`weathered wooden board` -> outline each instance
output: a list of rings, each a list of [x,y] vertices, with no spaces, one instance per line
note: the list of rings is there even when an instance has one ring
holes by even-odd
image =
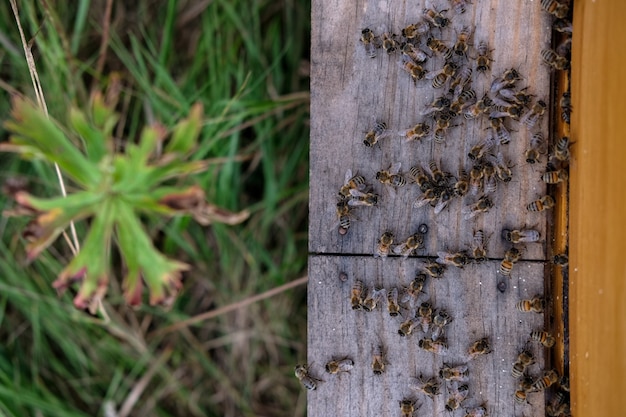
[[[409,396],[422,405],[417,415],[443,415],[446,391],[434,401],[407,388],[412,377],[436,375],[444,360],[420,349],[417,344],[423,333],[401,338],[397,331],[402,320],[381,310],[368,313],[350,310],[349,292],[355,278],[362,279],[367,286],[407,286],[427,257],[433,260],[439,251],[469,250],[474,231],[482,228],[489,237],[487,248],[489,262],[460,270],[450,266],[444,278],[430,282],[422,301],[431,300],[435,307],[446,308],[455,318],[449,329],[450,352],[445,361],[454,364],[465,363],[464,352],[472,341],[489,335],[495,352],[470,362],[470,397],[462,408],[486,403],[491,415],[544,415],[544,393],[529,394],[530,404],[516,404],[512,398],[518,384],[509,373],[519,351],[525,346],[530,331],[544,328],[544,314],[524,314],[515,309],[516,301],[543,293],[546,254],[547,214],[528,212],[525,205],[546,194],[546,185],[539,180],[545,166],[545,155],[540,164],[526,164],[524,153],[534,132],[548,136],[548,113],[532,128],[510,119],[505,122],[511,133],[511,143],[496,146],[494,153],[501,152],[511,164],[514,178],[509,182],[499,182],[491,211],[466,220],[462,209],[475,202],[480,194],[453,199],[439,215],[428,205],[414,209],[413,202],[423,194],[414,183],[393,191],[375,180],[376,172],[400,161],[404,174],[415,164],[427,168],[431,159],[440,162],[442,169],[456,176],[459,168],[471,169],[467,154],[478,141],[493,134],[487,116],[472,120],[456,117],[442,144],[426,139],[407,143],[399,133],[428,118],[422,114],[433,100],[445,93],[426,79],[415,82],[398,65],[402,55],[378,50],[376,58],[370,58],[359,40],[362,28],[369,27],[377,34],[387,32],[400,33],[405,26],[421,21],[424,7],[451,8],[449,1],[368,1],[338,2],[315,0],[312,8],[310,230],[308,358],[313,376],[326,380],[308,395],[308,416],[400,415],[398,401]],[[513,67],[524,77],[517,85],[549,103],[550,93],[550,74],[539,53],[550,45],[550,19],[537,2],[520,0],[503,2],[473,1],[462,16],[449,9],[450,26],[430,32],[451,47],[464,26],[472,29],[471,45],[485,40],[492,50],[491,71],[472,75],[472,87],[478,98],[490,91],[492,81]],[[380,198],[378,206],[355,208],[347,235],[338,234],[337,194],[347,170],[363,175]],[[373,258],[377,241],[383,232],[391,230],[400,241],[415,233],[421,223],[429,225],[424,247],[407,260],[392,256],[384,260]],[[511,246],[500,238],[502,229],[525,227],[540,231],[542,240],[518,246],[524,255],[509,280],[495,273],[505,251]],[[349,375],[327,375],[323,365],[333,357],[353,357],[356,366]],[[387,350],[388,370],[384,375],[373,376],[370,366],[373,347],[381,342]],[[364,136],[376,121],[385,122],[392,133],[373,147],[363,145]],[[537,378],[547,366],[544,350],[532,345],[538,361],[529,370]],[[433,55],[424,66],[432,74],[444,65],[444,58]],[[508,288],[502,293],[496,289],[497,281],[508,281]],[[470,47],[468,64],[472,66],[477,52]],[[347,275],[346,282],[339,279],[341,271]]]
[[[543,264],[535,262],[522,262],[516,266],[508,283],[509,288],[503,293],[498,292],[494,283],[495,262],[467,266],[462,270],[451,266],[442,278],[428,281],[418,302],[429,300],[435,308],[445,308],[453,317],[446,334],[449,345],[449,355],[437,356],[418,348],[418,341],[425,335],[420,330],[403,338],[397,333],[403,317],[391,317],[386,310],[386,302],[372,312],[351,310],[350,291],[355,279],[359,279],[369,286],[376,285],[388,288],[408,285],[411,278],[423,264],[423,260],[390,258],[383,260],[369,257],[310,256],[309,271],[309,324],[308,349],[312,375],[324,380],[308,397],[308,416],[400,416],[398,402],[405,398],[416,399],[421,406],[417,415],[424,416],[448,415],[444,407],[448,397],[445,387],[435,401],[407,387],[412,379],[422,374],[426,377],[436,376],[443,362],[455,365],[469,363],[469,396],[462,407],[470,407],[485,404],[492,416],[525,415],[543,415],[544,393],[528,394],[529,404],[515,404],[513,396],[519,382],[511,377],[511,368],[520,350],[527,345],[535,355],[537,363],[529,368],[529,373],[535,377],[542,373],[545,350],[537,343],[526,345],[529,332],[543,327],[543,314],[525,313],[515,310],[516,301],[543,292],[542,274]],[[355,367],[349,374],[329,375],[324,370],[324,364],[332,358],[347,357],[354,359]],[[468,362],[466,352],[469,344],[483,337],[490,337],[493,352]],[[384,375],[374,375],[371,368],[372,350],[379,342],[385,346],[388,363]],[[348,276],[344,282],[339,277],[341,272]]]
[[[476,120],[454,119],[460,125],[450,128],[445,143],[440,144],[430,140],[408,143],[397,134],[381,140],[378,145],[370,149],[363,144],[364,133],[371,129],[375,120],[386,122],[390,130],[398,132],[407,129],[426,117],[419,114],[443,91],[433,89],[430,80],[419,80],[416,85],[398,65],[400,54],[388,55],[380,48],[376,59],[369,58],[359,40],[361,29],[369,27],[379,34],[386,30],[399,34],[402,28],[421,19],[424,1],[369,1],[335,2],[320,0],[313,2],[311,105],[311,170],[310,253],[371,253],[378,238],[385,230],[392,230],[399,239],[411,235],[420,223],[426,223],[432,228],[423,254],[434,255],[437,250],[457,250],[468,246],[474,229],[481,228],[494,237],[489,242],[488,252],[492,258],[502,257],[504,249],[499,238],[502,228],[535,227],[545,236],[545,213],[527,213],[525,205],[545,194],[545,186],[539,179],[543,169],[526,163],[523,155],[532,132],[542,131],[547,138],[548,117],[544,117],[532,130],[517,122],[506,122],[512,134],[511,143],[497,147],[513,165],[513,181],[501,184],[493,197],[495,208],[466,222],[461,214],[462,207],[477,200],[472,196],[453,200],[441,214],[435,215],[431,207],[413,208],[412,203],[421,193],[414,184],[400,188],[394,196],[374,179],[376,172],[400,161],[404,173],[413,165],[427,166],[431,158],[441,162],[442,169],[456,175],[459,167],[472,168],[465,155],[478,140],[492,134],[486,116]],[[473,87],[478,97],[489,91],[492,80],[510,68],[516,68],[525,78],[518,83],[540,98],[549,99],[549,68],[541,63],[540,50],[550,45],[550,21],[546,13],[541,11],[539,3],[519,0],[503,2],[476,1],[463,16],[447,11],[452,24],[438,35],[452,45],[463,26],[475,28],[471,42],[486,41],[493,50],[492,71],[473,75]],[[337,234],[336,196],[348,168],[364,176],[380,196],[380,204],[376,207],[356,209],[349,233],[344,236]],[[526,245],[524,259],[535,260],[544,259],[545,242]],[[424,66],[433,73],[443,66],[444,59],[434,55]],[[434,3],[439,9],[448,8],[449,2]],[[477,53],[471,49],[470,58]]]

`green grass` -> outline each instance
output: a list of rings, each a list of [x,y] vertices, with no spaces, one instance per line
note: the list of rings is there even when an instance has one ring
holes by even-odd
[[[149,1],[113,2],[109,41],[101,73],[97,71],[105,2],[40,2],[20,0],[20,18],[28,40],[36,33],[33,52],[51,116],[64,122],[70,104],[86,105],[91,88],[105,89],[114,73],[120,74],[124,85],[118,110],[124,115],[117,131],[121,140],[135,140],[142,125],[156,119],[171,127],[197,100],[203,101],[207,117],[196,159],[214,159],[211,169],[195,178],[213,202],[232,210],[249,209],[252,217],[241,225],[200,227],[188,218],[166,220],[148,219],[156,245],[169,256],[191,264],[194,269],[185,275],[183,290],[170,310],[145,305],[136,311],[125,306],[118,283],[114,279],[104,305],[108,317],[90,315],[72,308],[72,293],[58,297],[50,283],[72,256],[62,239],[33,264],[24,264],[24,240],[19,236],[27,220],[16,218],[0,218],[0,391],[0,416],[289,416],[305,414],[304,395],[292,373],[294,364],[306,357],[306,294],[303,286],[188,327],[167,333],[157,331],[174,323],[269,290],[305,274],[307,254],[308,152],[308,77],[301,70],[307,59],[309,44],[309,4],[295,1],[215,0],[211,2]],[[0,6],[0,114],[7,115],[12,90],[34,97],[15,21],[8,1]],[[0,154],[0,181],[18,174],[29,177],[36,196],[60,194],[51,166],[18,160],[12,155]],[[10,208],[13,203],[2,198],[2,209]],[[78,224],[79,235],[83,235],[87,225]],[[192,14],[194,6],[206,3],[205,7]],[[7,140],[7,132],[0,130],[1,140]]]

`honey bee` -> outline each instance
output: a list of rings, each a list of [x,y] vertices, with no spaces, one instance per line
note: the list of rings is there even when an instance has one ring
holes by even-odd
[[[555,171],[549,171],[545,173],[541,176],[542,181],[549,184],[555,184],[567,181],[568,177],[568,172],[564,169],[560,169]]]
[[[424,338],[419,340],[418,346],[422,349],[437,355],[444,356],[448,354],[448,344],[441,340],[434,341],[430,338]]]
[[[323,382],[322,380],[312,377],[309,372],[309,367],[305,364],[301,364],[295,366],[294,370],[296,378],[300,381],[305,388],[309,390],[316,390],[318,382]]]
[[[550,209],[550,208],[554,207],[555,203],[554,199],[551,196],[547,195],[533,201],[526,206],[527,211],[534,212],[539,212]]]
[[[370,312],[376,309],[377,305],[382,301],[386,294],[385,288],[377,289],[372,287],[369,288],[365,297],[362,302],[362,307],[364,311]]]
[[[429,22],[435,27],[442,28],[446,27],[450,23],[449,19],[443,16],[444,13],[447,12],[447,9],[439,11],[435,9],[425,8],[423,11],[424,18]]]
[[[395,317],[399,315],[400,309],[398,302],[398,288],[394,287],[387,291],[388,312],[391,317]]]
[[[523,404],[528,403],[527,396],[527,390],[525,390],[520,388],[515,391],[514,395],[514,399],[517,404]]]
[[[469,67],[464,67],[459,70],[450,85],[450,88],[453,92],[453,100],[458,100],[463,92],[465,95],[461,100],[461,104],[469,103],[470,100],[475,99],[475,92],[472,90],[465,87],[471,82],[472,73],[472,69]]]
[[[396,51],[398,47],[397,36],[398,35],[387,33],[388,32],[384,33],[383,33],[381,38],[382,40],[382,48],[388,53],[386,54],[390,54]]]
[[[570,392],[570,386],[569,379],[567,375],[562,375],[559,380],[560,389],[566,392]]]
[[[414,413],[422,406],[418,406],[416,409],[415,407],[416,401],[413,401],[409,399],[406,398],[399,402],[401,414],[401,417],[413,417]]]
[[[522,299],[516,303],[516,310],[523,312],[529,312],[542,313],[544,310],[544,300],[541,296],[536,296],[531,299]]]
[[[419,319],[416,317],[412,317],[402,322],[399,328],[398,333],[400,336],[405,337],[411,334],[415,328],[419,323]]]
[[[551,348],[556,343],[556,339],[549,333],[545,331],[532,331],[530,334],[530,339],[537,342],[541,343],[544,347]]]
[[[436,143],[444,143],[446,137],[447,131],[450,126],[450,120],[448,119],[441,118],[437,120],[434,132],[433,138]]]
[[[374,346],[373,353],[373,357],[371,367],[375,375],[380,375],[385,372],[386,360],[384,349],[382,345]]]
[[[568,265],[568,255],[565,253],[561,253],[563,254],[558,254],[553,257],[553,263],[560,266],[564,267]]]
[[[351,196],[352,196],[350,200],[348,200],[348,205],[353,206],[376,206],[378,203],[378,195],[374,193],[364,193],[358,190],[352,189],[350,191]]]
[[[434,314],[432,321],[433,326],[431,336],[432,340],[435,341],[439,339],[443,333],[445,326],[449,324],[453,319],[446,310],[440,309]]]
[[[481,191],[483,186],[483,182],[484,172],[482,163],[479,162],[474,164],[469,174],[469,190],[472,195],[477,195]]]
[[[550,49],[543,49],[540,53],[544,63],[556,70],[565,70],[569,69],[570,64],[567,58],[559,55],[554,50]]]
[[[424,69],[422,65],[416,63],[410,58],[405,55],[404,54],[399,62],[399,66],[410,75],[415,84],[419,80],[423,79],[426,75],[428,71]]]
[[[467,384],[460,385],[459,387],[457,382],[453,381],[448,388],[449,394],[450,396],[446,402],[445,407],[446,411],[452,412],[460,407],[462,402],[466,399],[469,393],[469,388]]]
[[[459,167],[458,176],[457,180],[453,187],[453,192],[456,197],[463,197],[468,193],[469,189],[469,178],[467,172],[462,168],[464,167]]]
[[[423,332],[427,333],[429,329],[432,322],[432,314],[433,312],[431,304],[428,302],[423,302],[418,309],[417,316],[418,320]]]
[[[456,14],[462,14],[466,12],[466,6],[468,3],[471,4],[471,0],[450,0],[451,5],[454,10]]]
[[[477,117],[482,114],[486,114],[490,112],[490,110],[494,104],[492,99],[485,93],[482,98],[475,104],[469,107],[469,108],[464,114],[465,119],[472,119]]]
[[[555,383],[559,380],[559,376],[556,370],[550,370],[545,372],[544,371],[544,375],[533,383],[529,391],[531,392],[535,392],[544,390],[549,387]]]
[[[427,136],[430,132],[431,126],[426,123],[419,123],[407,130],[400,135],[405,137],[407,141],[415,140],[419,140]]]
[[[436,378],[432,377],[427,380],[424,380],[422,375],[420,375],[419,378],[414,378],[414,380],[409,384],[409,388],[423,393],[433,400],[436,395],[440,395],[440,385]]]
[[[353,175],[351,169],[348,169],[345,174],[344,185],[340,188],[339,193],[340,198],[345,199],[351,197],[350,190],[353,189],[359,190],[361,191],[365,189],[366,185],[364,176],[358,175]]]
[[[479,406],[477,407],[469,408],[465,409],[465,413],[466,413],[464,417],[488,417],[487,410],[484,406]]]
[[[505,161],[502,153],[499,153],[494,161],[494,167],[496,170],[496,174],[501,181],[506,182],[510,182],[512,179],[511,161]]]
[[[539,240],[541,236],[539,231],[532,229],[523,229],[519,230],[515,229],[514,230],[506,229],[502,229],[502,236],[505,240],[514,244],[523,243],[528,243],[540,241]]]
[[[425,76],[428,79],[432,79],[432,87],[436,89],[438,88],[442,88],[447,81],[453,77],[458,69],[458,65],[451,61],[447,61],[444,65],[442,69],[436,73],[431,73]]]
[[[425,52],[420,49],[416,47],[411,43],[406,42],[402,44],[401,49],[402,54],[411,59],[414,63],[418,64],[422,64],[426,62],[429,57]]]
[[[570,115],[572,110],[571,101],[571,96],[569,91],[567,91],[563,93],[563,95],[560,100],[561,116],[561,117],[564,123],[570,124]]]
[[[338,222],[333,225],[333,229],[338,223],[339,226],[338,231],[340,235],[345,235],[349,230],[351,223],[351,208],[346,200],[341,200],[343,201],[338,202],[336,207],[336,211],[338,218]]]
[[[464,89],[459,91],[459,94],[456,100],[453,102],[449,111],[456,117],[459,114],[474,103],[476,99],[475,91],[470,89]]]
[[[526,150],[524,155],[527,163],[533,164],[538,162],[539,156],[542,152],[543,144],[544,140],[543,139],[543,135],[540,131],[531,136],[529,149]]]
[[[409,256],[415,251],[423,247],[424,243],[424,235],[418,232],[408,237],[407,240],[393,248],[393,254],[401,255],[405,258]]]
[[[541,0],[541,5],[542,9],[560,19],[562,19],[566,17],[569,11],[569,7],[568,3],[562,3],[556,0]]]
[[[438,258],[435,261],[441,264],[452,265],[461,269],[468,264],[469,260],[467,253],[463,251],[454,253],[451,253],[443,251],[438,251],[437,254]]]
[[[519,73],[516,69],[512,68],[505,71],[502,76],[498,77],[493,81],[491,85],[490,92],[495,94],[504,89],[512,88],[515,86],[516,82],[522,79],[521,75]]]
[[[405,288],[405,296],[402,301],[405,302],[410,301],[412,306],[419,295],[419,294],[424,292],[423,289],[427,276],[425,273],[421,272],[415,275],[417,276],[411,282],[408,287]]]
[[[469,370],[467,365],[460,365],[452,368],[449,364],[444,363],[442,367],[439,372],[439,377],[447,381],[453,381],[464,382],[469,380]]]
[[[445,272],[446,268],[446,266],[438,263],[429,261],[429,262],[424,265],[425,270],[427,274],[431,276],[433,278],[441,278]]]
[[[355,280],[353,285],[351,289],[351,295],[350,299],[351,303],[352,310],[360,310],[362,307],[364,288],[363,282],[359,280]]]
[[[525,114],[521,120],[521,122],[530,128],[532,128],[541,117],[542,117],[545,112],[547,107],[546,103],[542,100],[538,100],[531,108],[528,113]]]
[[[480,41],[477,48],[478,57],[476,59],[476,71],[483,73],[491,69],[491,63],[493,60],[489,55],[490,51],[486,42],[484,41]]]
[[[494,147],[496,143],[494,138],[490,136],[491,137],[484,138],[480,140],[471,148],[469,154],[468,152],[468,156],[472,161],[478,160],[489,154]]]
[[[374,126],[371,130],[367,132],[365,138],[363,142],[367,147],[372,147],[381,139],[389,135],[389,130],[388,132],[386,123],[382,122],[376,122]]]
[[[456,43],[453,47],[454,53],[458,56],[466,57],[466,55],[469,45],[468,46],[469,39],[472,33],[471,29],[466,26],[461,31],[458,35]]]
[[[558,140],[555,146],[554,153],[554,157],[558,160],[564,162],[569,161],[570,157],[570,153],[569,148],[570,144],[569,137],[563,137]]]
[[[493,202],[486,195],[482,195],[477,202],[464,207],[462,211],[465,220],[468,220],[474,217],[480,213],[484,213],[489,211],[489,209],[493,207]]]
[[[479,263],[486,261],[487,257],[486,252],[486,247],[487,239],[483,230],[479,229],[474,232],[472,242],[472,255],[474,259],[474,262]]]
[[[489,117],[493,119],[498,118],[508,117],[514,120],[518,120],[522,114],[524,107],[516,103],[514,104],[498,105],[494,107]]]
[[[410,167],[409,175],[412,180],[417,184],[422,192],[425,192],[430,189],[434,188],[434,183],[433,185],[432,180],[428,175],[422,168],[418,166]]]
[[[490,117],[489,120],[491,129],[492,128],[496,138],[498,139],[500,144],[504,145],[510,143],[511,136],[509,131],[504,124],[503,118],[494,117]]]
[[[446,186],[447,184],[447,179],[449,178],[450,174],[441,170],[438,163],[434,160],[429,161],[429,169],[430,169],[433,181],[434,184],[439,187]]]
[[[431,188],[424,191],[424,194],[416,199],[413,204],[413,208],[418,208],[423,206],[427,204],[435,205],[440,196],[436,191],[435,187]]]
[[[497,189],[497,181],[495,173],[495,169],[494,165],[490,162],[486,161],[483,165],[484,187],[484,193],[495,193]]]
[[[531,387],[534,382],[532,378],[524,374],[518,385],[518,390],[515,391],[514,397],[515,401],[520,404],[527,403],[527,394]]]
[[[432,37],[428,37],[426,44],[429,49],[435,53],[439,54],[447,61],[451,59],[453,54],[453,50],[446,45],[440,40]]]
[[[349,372],[353,369],[354,365],[354,361],[351,359],[346,357],[342,359],[332,359],[326,363],[325,368],[327,373],[332,374],[338,374],[344,372]]]
[[[476,341],[470,346],[468,350],[469,360],[475,359],[477,356],[484,355],[488,354],[492,352],[488,338],[483,338]]]
[[[373,257],[380,257],[384,258],[388,256],[390,248],[393,243],[394,237],[393,233],[387,231],[382,234],[382,236],[378,239],[378,243]]]
[[[535,359],[531,352],[527,350],[523,350],[518,356],[517,360],[513,365],[511,372],[512,377],[516,379],[521,377],[525,371],[527,367],[535,363]]]
[[[518,262],[521,257],[521,252],[517,248],[513,247],[505,252],[504,258],[499,267],[498,272],[504,276],[510,276],[514,264]]]
[[[376,55],[376,50],[379,46],[378,43],[379,41],[372,30],[368,28],[366,28],[361,31],[361,35],[360,40],[364,46],[367,54],[371,58],[375,58],[377,54]]]
[[[569,415],[569,405],[566,400],[566,396],[564,392],[558,391],[554,396],[546,407],[546,414],[551,417],[564,416]]]
[[[393,163],[388,170],[381,170],[376,173],[376,179],[382,184],[390,185],[394,187],[401,187],[405,185],[407,181],[399,172],[401,167],[401,162]]]
[[[563,18],[564,19],[559,19],[555,20],[553,24],[553,28],[557,31],[561,33],[565,33],[571,35],[573,32],[572,22],[567,20]]]

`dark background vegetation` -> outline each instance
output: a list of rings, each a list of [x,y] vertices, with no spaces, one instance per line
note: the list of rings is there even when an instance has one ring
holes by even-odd
[[[93,315],[73,309],[71,292],[58,298],[50,283],[72,256],[62,238],[34,263],[25,265],[22,232],[26,219],[0,217],[0,414],[8,416],[285,416],[305,415],[305,396],[293,374],[293,365],[306,357],[306,294],[304,285],[205,321],[168,332],[159,331],[184,319],[246,299],[305,275],[307,256],[308,157],[310,3],[306,1],[237,0],[17,1],[27,42],[33,39],[32,49],[51,116],[65,124],[70,105],[85,106],[92,91],[105,89],[116,76],[122,80],[118,110],[123,115],[115,134],[120,143],[135,140],[143,125],[158,120],[170,127],[198,100],[204,103],[206,119],[197,159],[214,159],[211,169],[194,180],[205,189],[210,201],[232,210],[250,209],[251,217],[241,225],[200,227],[188,218],[164,220],[147,219],[156,245],[169,256],[191,264],[193,268],[184,278],[184,288],[170,310],[146,305],[134,311],[125,305],[115,276],[100,314]],[[8,1],[0,3],[0,116],[7,119],[11,94],[18,92],[33,98],[33,89],[13,13]],[[60,191],[51,166],[39,162],[21,161],[12,155],[0,154],[0,181],[18,175],[28,176],[34,195],[58,195]],[[1,196],[2,209],[12,208],[12,202]],[[0,140],[7,141],[7,132],[0,128]],[[88,226],[77,224],[80,237]]]

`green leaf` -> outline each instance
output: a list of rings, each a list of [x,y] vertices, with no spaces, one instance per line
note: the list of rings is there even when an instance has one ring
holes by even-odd
[[[194,150],[197,144],[197,139],[202,126],[203,105],[199,102],[192,106],[189,116],[185,119],[178,123],[173,132],[172,137],[165,148],[165,152],[167,153],[171,152],[185,155]]]
[[[84,113],[74,108],[70,110],[70,122],[72,126],[83,139],[87,156],[90,161],[97,164],[107,153],[112,151],[111,147],[113,146],[112,139],[108,137],[100,130],[90,125]]]
[[[17,97],[13,99],[12,119],[4,123],[6,129],[19,136],[17,143],[20,141],[39,150],[49,161],[57,163],[65,173],[78,183],[86,187],[98,183],[101,177],[97,167],[84,156],[53,121],[47,118],[43,112],[32,103],[21,97]]]

